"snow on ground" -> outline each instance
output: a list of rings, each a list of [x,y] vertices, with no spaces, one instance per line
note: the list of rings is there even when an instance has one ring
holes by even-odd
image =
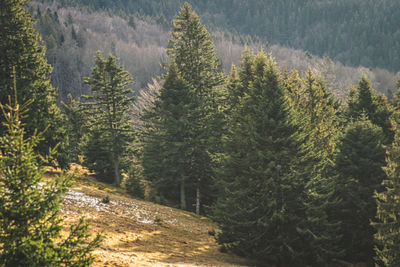
[[[177,220],[171,216],[167,216],[166,214],[161,214],[157,212],[147,210],[142,206],[137,205],[133,200],[131,201],[111,200],[107,203],[103,203],[103,199],[100,197],[93,196],[74,190],[69,190],[64,197],[64,203],[61,211],[66,214],[73,214],[78,215],[82,213],[68,209],[68,207],[73,206],[80,208],[85,209],[93,209],[100,213],[105,213],[123,216],[136,221],[140,223],[147,224],[151,224],[155,225],[161,218],[163,222],[171,224],[175,224]]]

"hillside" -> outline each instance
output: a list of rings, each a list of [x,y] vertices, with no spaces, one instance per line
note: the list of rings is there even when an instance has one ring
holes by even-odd
[[[82,82],[82,77],[88,77],[93,64],[93,58],[97,50],[113,54],[120,58],[122,63],[135,79],[133,87],[137,92],[145,88],[151,80],[164,72],[161,65],[166,63],[168,59],[165,50],[168,44],[170,23],[165,20],[156,19],[155,16],[146,16],[145,12],[126,15],[120,15],[116,12],[84,7],[61,1],[55,1],[50,4],[46,2],[32,1],[30,5],[30,11],[37,21],[36,27],[41,34],[47,48],[47,60],[53,66],[52,83],[58,90],[60,99],[65,101],[67,94],[70,93],[75,97],[88,93],[87,89]],[[355,85],[363,74],[367,75],[375,89],[390,96],[390,91],[394,91],[396,79],[395,74],[383,68],[350,67],[326,57],[320,57],[304,50],[291,48],[265,41],[245,35],[209,26],[211,28],[217,54],[220,59],[222,68],[226,73],[230,71],[232,63],[238,65],[243,50],[247,47],[254,50],[262,50],[273,55],[281,67],[289,69],[298,69],[303,75],[309,66],[323,75],[331,91],[343,99],[350,85]],[[179,6],[173,12],[178,12]]]
[[[215,224],[205,217],[197,216],[191,213],[152,203],[131,198],[118,189],[98,182],[91,178],[81,176],[75,180],[75,184],[66,195],[62,211],[65,227],[75,222],[83,215],[90,221],[91,232],[100,232],[104,238],[100,247],[94,253],[96,260],[94,266],[194,266],[204,265],[213,266],[239,266],[252,264],[251,262],[231,254],[220,253],[215,238],[207,233],[216,228]],[[103,203],[102,200],[108,196],[110,203]]]
[[[276,1],[268,0],[256,1],[234,0],[204,0],[202,1],[189,1],[207,27],[213,30],[225,30],[239,34],[257,37],[270,43],[308,51],[319,56],[327,55],[331,58],[339,61],[346,65],[385,68],[396,72],[400,70],[398,63],[400,56],[398,48],[400,40],[400,32],[398,26],[400,22],[400,3],[396,0],[306,0],[298,1],[288,0]],[[166,1],[152,0],[120,0],[116,1],[92,0],[63,0],[59,2],[65,6],[86,6],[95,11],[107,10],[119,15],[128,17],[134,14],[150,17],[167,26],[185,0],[170,0]]]

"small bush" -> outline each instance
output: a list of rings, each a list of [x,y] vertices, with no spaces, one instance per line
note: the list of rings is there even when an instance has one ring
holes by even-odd
[[[219,249],[220,252],[223,253],[227,253],[228,251],[226,247],[224,246],[220,246]]]
[[[108,204],[110,201],[109,196],[107,196],[103,198],[102,201],[103,204]]]
[[[135,197],[142,199],[144,199],[145,195],[144,185],[143,185],[141,180],[135,171],[133,171],[133,170],[129,172],[128,177],[125,184],[126,190],[129,194]]]

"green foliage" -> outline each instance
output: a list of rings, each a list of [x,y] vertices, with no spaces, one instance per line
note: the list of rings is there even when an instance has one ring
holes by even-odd
[[[18,98],[25,103],[29,99],[34,100],[27,112],[29,119],[21,118],[25,126],[26,134],[29,136],[33,135],[36,130],[41,131],[45,131],[43,141],[34,150],[43,155],[48,153],[50,147],[54,147],[59,144],[59,151],[56,155],[59,164],[63,167],[67,166],[68,162],[62,157],[62,153],[66,144],[64,141],[65,131],[60,111],[56,104],[57,95],[55,90],[50,84],[49,74],[51,73],[51,66],[46,63],[45,56],[45,47],[39,45],[41,40],[38,33],[33,29],[33,21],[31,17],[25,10],[24,5],[27,1],[25,0],[6,0],[2,2],[0,10],[0,41],[0,103],[7,103],[7,95],[11,95],[12,87],[12,67],[15,66],[18,77],[16,77],[17,87],[21,89],[18,92]],[[0,127],[0,133],[6,132],[6,128]],[[0,120],[5,122],[5,118],[1,113]]]
[[[364,116],[377,126],[381,127],[383,131],[386,138],[385,144],[390,144],[393,140],[393,136],[394,134],[392,128],[391,117],[393,112],[387,101],[386,97],[375,92],[372,87],[367,77],[363,76],[360,81],[356,88],[351,88],[349,94],[347,101],[347,108],[344,112],[349,120],[357,120]]]
[[[128,179],[125,186],[126,186],[126,189],[129,194],[137,198],[144,199],[145,197],[145,191],[144,186],[141,180],[137,174],[137,173],[132,171],[128,173]]]
[[[400,266],[400,253],[399,249],[400,243],[400,223],[399,219],[400,209],[400,169],[399,165],[400,161],[400,139],[399,132],[397,129],[394,142],[387,152],[385,172],[387,176],[382,183],[384,190],[378,194],[376,191],[375,195],[377,206],[377,213],[376,220],[372,224],[376,231],[375,238],[376,245],[375,247],[377,263],[387,266]]]
[[[286,86],[289,92],[289,101],[296,112],[297,120],[301,121],[302,128],[305,133],[309,134],[309,138],[315,148],[317,148],[327,156],[332,157],[335,147],[340,127],[336,116],[338,112],[335,106],[335,99],[327,89],[322,79],[314,76],[316,75],[309,68],[303,81],[299,79],[295,72],[291,77],[292,81],[287,81]]]
[[[68,161],[71,162],[80,163],[78,156],[82,154],[81,142],[84,134],[85,120],[85,115],[82,109],[82,105],[79,98],[77,101],[72,98],[71,94],[68,94],[66,103],[62,102],[61,103],[63,114],[65,117],[65,127],[67,132],[68,144],[66,148],[67,154],[65,157],[68,157]]]
[[[95,60],[95,64],[90,77],[84,79],[84,82],[90,86],[93,95],[83,97],[87,100],[83,105],[86,117],[88,123],[86,141],[84,146],[85,164],[91,169],[95,171],[99,178],[119,185],[121,168],[124,167],[127,145],[133,138],[133,130],[131,120],[128,115],[129,108],[134,99],[133,90],[127,86],[133,83],[133,80],[128,72],[124,70],[123,66],[119,66],[115,57],[109,54],[105,60],[98,51]]]
[[[28,101],[25,105],[18,105],[16,98],[13,104],[10,98],[9,104],[1,106],[5,120],[4,125],[8,131],[0,139],[1,156],[0,161],[0,216],[0,266],[88,266],[94,261],[90,252],[99,245],[100,236],[95,237],[92,241],[88,242],[90,236],[87,232],[89,226],[82,218],[78,224],[72,226],[69,234],[65,239],[61,237],[62,223],[59,214],[60,205],[62,201],[62,195],[67,191],[70,183],[68,178],[58,178],[50,183],[44,183],[42,179],[45,169],[38,164],[39,158],[38,154],[33,151],[42,138],[42,134],[34,134],[26,138],[21,118],[26,111],[26,106],[32,102]]]
[[[218,242],[228,249],[240,255],[245,256],[280,265],[303,264],[309,253],[303,229],[306,225],[305,207],[303,203],[306,181],[298,175],[298,168],[296,159],[300,151],[296,138],[297,129],[294,125],[290,113],[288,103],[285,98],[284,89],[274,62],[260,54],[252,58],[251,72],[254,78],[249,87],[245,92],[237,111],[233,115],[233,123],[231,131],[226,138],[225,147],[225,157],[217,178],[220,185],[220,189],[218,201],[214,209],[214,218],[218,223],[222,232],[217,237]]]
[[[382,145],[384,141],[384,136],[381,128],[373,124],[364,118],[347,126],[338,146],[338,151],[335,158],[335,171],[337,172],[335,195],[342,200],[338,205],[331,210],[330,215],[342,221],[341,230],[342,237],[341,242],[341,246],[345,251],[347,260],[354,262],[364,261],[371,262],[374,255],[373,250],[373,239],[374,229],[370,225],[370,221],[376,216],[376,203],[373,197],[374,190],[380,192],[382,180],[386,177],[381,167],[385,164],[385,151]]]
[[[346,65],[387,68],[393,71],[398,71],[400,55],[396,45],[400,40],[400,36],[398,32],[400,3],[396,0],[343,0],[333,1],[323,0],[319,1],[311,0],[300,1],[284,0],[279,1],[267,0],[262,1],[228,0],[215,1],[211,0],[193,1],[189,1],[208,27],[220,30],[226,30],[267,40],[272,44],[279,44],[304,50],[320,56],[326,55]],[[117,14],[123,13],[133,14],[137,12],[143,16],[149,16],[155,19],[163,17],[170,21],[175,15],[175,11],[186,1],[180,0],[159,1],[155,0],[117,0],[110,2],[99,0],[70,0],[69,3],[85,5],[97,10],[112,10]],[[370,34],[365,34],[366,30]]]
[[[185,209],[188,203],[196,202],[196,211],[200,212],[200,196],[203,203],[209,204],[212,199],[211,178],[213,174],[212,168],[213,164],[210,154],[214,153],[218,148],[220,129],[222,122],[222,114],[218,110],[218,101],[220,93],[215,88],[223,82],[222,74],[218,70],[218,61],[215,55],[213,43],[209,34],[189,5],[185,4],[173,22],[172,37],[170,41],[170,47],[167,52],[170,57],[169,69],[165,79],[164,85],[152,111],[147,114],[147,130],[145,134],[143,156],[144,177],[152,182],[162,196],[174,202],[179,199],[181,208]]]
[[[299,78],[297,72],[287,75],[285,81],[285,85],[288,94],[289,102],[294,111],[294,115],[300,130],[299,132],[301,137],[297,141],[301,147],[302,153],[299,158],[300,162],[302,176],[307,178],[306,188],[307,196],[304,200],[308,220],[306,229],[304,234],[310,234],[315,238],[309,238],[310,246],[313,251],[314,262],[321,264],[325,264],[334,257],[338,257],[342,252],[338,245],[340,235],[338,226],[340,222],[334,218],[329,218],[328,214],[331,208],[339,204],[339,201],[334,197],[335,183],[332,172],[332,161],[340,127],[336,114],[335,100],[331,94],[326,90],[325,85],[322,79],[316,77],[309,68],[303,80]]]
[[[227,79],[226,84],[227,103],[225,105],[228,110],[228,119],[239,105],[241,99],[244,95],[254,77],[252,72],[254,58],[249,50],[247,49],[243,51],[239,72],[237,71],[236,66],[232,65],[231,71]]]
[[[157,189],[158,193],[163,197],[174,203],[180,202],[180,208],[186,209],[186,187],[189,183],[190,171],[190,154],[192,143],[192,136],[189,130],[191,126],[191,96],[193,92],[178,74],[174,65],[170,65],[164,84],[152,110],[148,110],[143,118],[145,130],[143,136],[143,152],[142,156],[143,174],[146,179],[150,181],[152,186]]]

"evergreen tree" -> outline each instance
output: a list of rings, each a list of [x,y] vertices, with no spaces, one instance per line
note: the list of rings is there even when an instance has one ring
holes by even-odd
[[[391,103],[394,109],[393,116],[394,121],[398,124],[400,124],[400,73],[399,71],[398,78],[399,78],[397,82],[396,83],[396,91],[393,95],[393,98]]]
[[[347,102],[348,107],[345,112],[346,115],[349,120],[359,120],[362,116],[366,116],[371,122],[378,126],[382,128],[386,138],[385,144],[390,144],[393,140],[393,133],[391,121],[392,110],[388,104],[385,96],[376,93],[371,86],[370,82],[366,76],[363,76],[360,81],[356,88],[351,88]]]
[[[17,87],[21,89],[18,92],[18,98],[25,103],[29,99],[34,100],[31,105],[27,114],[28,120],[23,119],[27,136],[33,135],[36,129],[43,131],[47,129],[44,134],[44,140],[34,149],[43,155],[48,153],[50,147],[54,147],[59,143],[59,152],[56,156],[58,162],[62,167],[66,167],[68,163],[63,156],[64,143],[65,132],[60,111],[56,104],[56,91],[50,84],[50,80],[51,66],[46,63],[45,56],[45,47],[38,45],[41,40],[39,34],[33,29],[33,21],[31,17],[24,7],[27,0],[5,0],[1,1],[0,16],[0,98],[0,103],[7,103],[7,96],[12,94],[12,67],[15,66],[18,77],[16,77]],[[0,114],[0,120],[5,122],[5,117]],[[0,133],[5,132],[7,128],[1,127]]]
[[[332,165],[333,155],[340,128],[336,115],[337,111],[334,105],[335,102],[332,96],[327,92],[323,81],[315,76],[309,68],[303,80],[299,79],[296,73],[293,73],[289,82],[286,82],[286,86],[289,91],[289,97],[291,105],[294,109],[302,138],[297,141],[301,143],[302,154],[300,159],[303,177],[307,177],[307,185],[306,183],[307,196],[304,200],[308,220],[305,234],[311,234],[319,238],[310,238],[310,247],[313,251],[314,262],[321,264],[326,264],[331,259],[340,255],[342,252],[338,246],[338,242],[340,237],[338,227],[340,222],[336,219],[328,216],[331,208],[338,204],[338,200],[334,196],[335,186],[332,171]]]
[[[341,247],[345,249],[345,258],[352,262],[368,261],[371,262],[374,255],[373,248],[373,239],[374,229],[370,225],[370,221],[376,216],[376,203],[373,197],[374,191],[380,191],[382,181],[385,177],[382,167],[385,161],[385,151],[382,145],[385,139],[381,128],[373,124],[365,118],[361,120],[354,122],[347,126],[341,139],[335,159],[335,170],[337,175],[335,195],[342,200],[339,205],[331,210],[331,215],[341,220]]]
[[[217,238],[218,242],[226,248],[240,255],[254,258],[281,266],[306,263],[311,252],[306,244],[309,236],[306,232],[307,222],[304,202],[306,181],[299,175],[297,158],[300,154],[297,133],[280,78],[274,62],[260,54],[255,57],[252,66],[252,71],[254,78],[244,96],[237,111],[233,115],[233,125],[225,144],[225,158],[217,178],[220,184],[221,191],[216,205],[214,209],[214,218],[221,228],[221,232]]]
[[[237,107],[238,107],[242,97],[243,97],[248,89],[250,82],[254,79],[252,71],[254,58],[249,49],[245,49],[242,55],[240,66],[240,71],[237,70],[236,66],[232,65],[231,71],[227,79],[226,84],[227,103],[223,104],[228,108],[228,119]]]
[[[328,92],[322,79],[316,77],[310,69],[308,69],[305,77],[302,81],[300,87],[296,86],[296,84],[288,85],[290,87],[291,95],[289,93],[291,105],[295,108],[298,119],[302,121],[301,124],[304,132],[310,135],[309,139],[313,142],[313,146],[321,150],[327,156],[332,158],[340,128],[336,115],[338,111],[334,105],[335,101],[332,95]]]
[[[397,129],[394,142],[387,152],[386,164],[387,164],[384,170],[387,176],[382,183],[384,190],[379,193],[375,193],[375,195],[377,206],[377,214],[375,222],[372,224],[376,230],[375,239],[376,244],[375,249],[377,255],[376,260],[381,266],[382,262],[386,266],[400,266],[400,223],[399,219],[400,211],[400,170],[399,166],[400,160],[400,139],[399,132]]]
[[[163,199],[173,203],[180,202],[180,209],[187,209],[186,188],[194,183],[189,179],[191,174],[190,171],[191,149],[193,138],[190,128],[191,120],[191,98],[193,92],[184,80],[178,75],[176,67],[172,64],[169,68],[164,84],[158,97],[154,105],[153,109],[147,111],[143,118],[145,131],[144,132],[142,159],[143,171],[144,177],[149,180],[156,189]]]
[[[21,118],[25,115],[27,105],[33,102],[29,101],[24,105],[18,105],[17,96],[15,92],[15,100],[1,106],[5,120],[3,124],[7,130],[4,136],[0,138],[0,147],[1,151],[0,166],[0,217],[0,266],[7,266],[88,266],[94,261],[90,252],[99,245],[99,236],[87,243],[89,236],[87,232],[88,225],[82,218],[78,224],[72,226],[69,235],[65,239],[61,237],[62,223],[59,214],[59,210],[63,195],[68,189],[69,179],[58,179],[48,184],[41,182],[45,169],[38,165],[39,157],[34,151],[35,147],[43,137],[39,134],[34,134],[26,138]]]
[[[176,179],[180,180],[180,187],[179,191],[181,207],[187,207],[187,203],[195,202],[196,212],[200,213],[201,203],[209,204],[213,198],[211,186],[213,173],[213,164],[212,155],[218,150],[222,124],[222,115],[218,108],[221,92],[216,88],[223,82],[223,76],[218,70],[218,61],[215,55],[212,39],[198,17],[192,10],[187,2],[173,21],[172,37],[167,52],[170,57],[170,68],[168,80],[176,76],[178,85],[185,88],[176,88],[176,90],[189,91],[176,99],[183,102],[172,104],[171,109],[167,108],[168,113],[174,113],[174,108],[180,109],[180,105],[185,107],[185,114],[179,114],[184,122],[185,127],[175,129],[177,138],[183,138],[179,145],[181,148],[177,151],[178,139],[169,140],[175,144],[163,144],[167,147],[171,146],[176,148],[166,152],[161,144],[157,147],[153,144],[147,144],[148,148],[152,147],[169,155],[168,159],[163,157],[165,173],[173,174],[178,169],[182,169]],[[153,174],[145,178],[155,181],[160,185],[167,176]],[[149,162],[159,159],[145,156],[143,163],[146,174]],[[168,96],[170,90],[169,85],[173,83],[171,79],[163,89]],[[184,151],[185,159],[174,161],[173,158],[181,158],[183,155],[173,155]],[[171,129],[159,128],[160,134],[169,133]],[[160,101],[170,101],[161,96]],[[170,127],[166,123],[159,127]],[[178,195],[175,191],[171,191],[171,195]],[[167,102],[160,105],[165,107]],[[164,115],[160,114],[156,116],[162,117]]]
[[[134,82],[128,72],[124,70],[123,66],[119,66],[115,57],[110,54],[105,60],[98,50],[95,60],[95,66],[90,77],[85,78],[84,82],[90,86],[93,95],[89,96],[84,96],[87,101],[84,105],[89,121],[88,133],[85,153],[86,159],[86,163],[90,169],[95,170],[96,174],[101,178],[110,180],[119,186],[124,156],[128,142],[132,140],[133,134],[132,123],[128,116],[128,112],[130,105],[134,99],[133,94],[133,90],[126,87]]]
[[[70,94],[67,95],[67,103],[61,102],[63,113],[66,118],[65,121],[65,127],[67,132],[68,144],[66,148],[68,160],[70,162],[79,162],[78,156],[82,154],[81,147],[81,141],[84,135],[85,121],[85,115],[82,109],[82,105],[79,98],[75,101]]]

